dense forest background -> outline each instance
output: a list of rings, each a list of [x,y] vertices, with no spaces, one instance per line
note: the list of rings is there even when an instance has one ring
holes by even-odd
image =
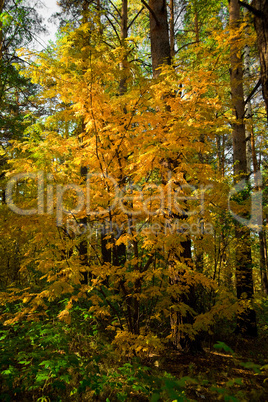
[[[165,0],[132,1],[128,0],[59,0],[61,11],[53,16],[59,25],[57,39],[40,52],[31,45],[45,27],[35,2],[28,0],[0,0],[0,219],[1,223],[0,254],[1,261],[0,278],[0,399],[6,401],[185,401],[190,400],[267,401],[268,337],[267,223],[268,211],[267,177],[268,55],[268,2],[264,0],[243,1]]]

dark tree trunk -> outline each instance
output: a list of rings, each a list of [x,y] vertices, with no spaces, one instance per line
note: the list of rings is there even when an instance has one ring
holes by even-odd
[[[77,247],[80,259],[81,264],[84,268],[83,272],[82,270],[81,272],[82,278],[80,282],[82,283],[80,284],[88,284],[89,277],[87,276],[89,275],[88,268],[89,267],[88,260],[88,244],[86,238],[84,238],[79,242],[78,247]],[[86,183],[88,170],[86,166],[82,166],[80,170],[80,174],[82,179],[84,183]],[[83,218],[79,219],[79,224],[85,228],[87,227],[87,217],[86,214]],[[83,123],[83,127],[84,129],[84,125]]]
[[[109,218],[110,219],[109,224],[110,222],[111,228],[107,228],[104,222],[103,229],[101,236],[101,241],[102,259],[104,263],[112,263],[116,266],[124,265],[126,261],[126,245],[124,244],[117,245],[113,244],[112,248],[107,248],[108,243],[115,243],[118,237],[122,234],[121,232],[116,235],[113,233],[112,216],[111,214]],[[122,58],[120,64],[120,72],[119,93],[121,96],[125,94],[127,90],[127,49],[126,40],[128,36],[128,0],[122,0],[121,16],[120,23],[120,39],[122,50]],[[118,151],[116,156],[118,160],[119,165],[121,165],[121,159],[122,157]],[[124,183],[124,178],[122,174],[118,179],[119,183]],[[107,234],[112,238],[106,239]],[[125,113],[128,111],[124,108]]]
[[[3,52],[3,24],[1,20],[0,22],[0,63],[2,62]],[[4,0],[0,0],[0,15],[3,11],[4,3]]]
[[[81,284],[88,284],[89,277],[88,276],[88,242],[84,237],[79,243],[77,247],[81,264],[84,268],[84,270],[80,272],[82,276]],[[87,23],[88,19],[88,1],[84,0],[82,6],[82,22],[83,24]],[[88,168],[85,166],[81,166],[80,170],[80,174],[83,184],[85,184],[87,180]],[[87,227],[87,217],[86,214],[83,218],[79,219],[79,224],[84,227]],[[87,59],[86,54],[83,54],[82,58],[83,64],[83,68],[84,72],[86,71]],[[85,123],[86,122],[82,121],[81,129],[82,133],[85,133],[86,129]],[[81,146],[83,146],[83,137],[80,138]],[[87,43],[87,37],[84,42]]]
[[[175,26],[174,9],[174,0],[170,0],[170,24],[169,28],[170,32],[170,55],[172,59],[175,55]]]
[[[127,88],[126,86],[127,74],[127,69],[126,64],[127,60],[127,56],[126,51],[127,53],[126,44],[126,40],[128,36],[128,0],[122,0],[121,24],[121,44],[123,53],[122,57],[121,66],[121,76],[119,88],[120,94],[122,95],[126,92]]]
[[[268,120],[268,0],[253,0],[252,5],[257,12],[254,16],[254,22],[255,28],[257,35],[257,41],[260,59],[261,74],[261,78],[263,97],[265,102],[267,115]]]
[[[267,268],[267,252],[266,239],[265,232],[262,230],[259,234],[260,254],[260,265],[261,281],[263,293],[267,296],[268,294],[268,287]]]
[[[123,57],[121,65],[121,74],[122,74],[119,86],[120,95],[124,95],[127,90],[127,76],[128,72],[127,61],[127,51],[126,40],[128,37],[128,0],[122,0],[121,23],[121,45],[123,49]],[[113,264],[117,266],[124,265],[126,261],[126,244],[122,244],[113,247]],[[125,178],[121,176],[119,181],[124,184]],[[121,166],[121,155],[118,155],[118,162]],[[118,233],[119,237],[122,233]],[[127,111],[125,107],[125,114]]]
[[[234,178],[235,183],[247,178],[247,167],[246,144],[245,126],[244,122],[245,110],[243,86],[243,65],[241,51],[238,45],[238,37],[233,37],[230,48],[231,76],[231,93],[233,112],[235,119],[232,124],[233,146]],[[252,261],[251,248],[250,229],[235,222],[235,234],[237,239],[236,256],[236,281],[237,295],[238,299],[245,299],[250,301],[253,295]],[[256,336],[257,332],[255,311],[251,308],[247,308],[237,319],[237,332],[245,336]],[[238,0],[230,0],[229,4],[230,26],[231,30],[235,31],[239,28],[240,20],[240,8]]]
[[[153,77],[157,78],[161,71],[161,66],[165,64],[171,64],[171,48],[169,42],[169,36],[167,18],[167,5],[165,0],[150,0],[148,6],[150,18],[151,55],[152,59]],[[180,324],[192,325],[194,322],[194,315],[189,311],[183,317],[180,311],[175,311],[171,313],[172,341],[174,346],[189,351],[196,351],[201,349],[201,345],[200,341],[197,337],[193,340],[187,333],[183,334],[179,329]],[[187,290],[179,299],[174,297],[171,298],[174,305],[177,303],[184,303],[194,310],[195,306],[195,288],[187,282],[185,271],[186,270],[182,269],[175,272],[170,279],[170,284],[180,284],[182,288]],[[185,235],[186,239],[181,244],[184,250],[180,255],[174,254],[175,259],[188,265],[192,263],[191,246],[191,240]],[[166,162],[171,171],[178,167],[178,160],[174,159]],[[173,213],[172,218],[185,219],[188,215],[176,216]],[[176,264],[176,261],[170,261],[171,267]],[[166,110],[170,111],[167,105]]]
[[[192,311],[187,311],[183,316],[179,310],[178,312],[171,313],[172,340],[175,347],[181,349],[185,352],[195,353],[203,350],[202,348],[201,339],[199,335],[192,337],[188,334],[188,331],[180,331],[180,325],[185,326],[194,324],[195,317]],[[198,293],[203,290],[195,285],[196,284],[189,283],[189,278],[185,270],[183,268],[178,271],[174,277],[170,279],[170,284],[180,284],[182,291],[182,293],[179,298],[172,298],[172,303],[175,305],[179,302],[189,306],[191,310],[196,311],[198,310]],[[180,244],[183,248],[183,252],[177,257],[179,260],[187,265],[192,265],[191,240],[186,240]]]
[[[167,11],[166,0],[150,0],[149,2],[150,14],[149,12],[150,20],[151,51],[153,74],[154,77],[158,77],[160,73],[161,69],[161,65],[171,63],[171,53],[170,48],[168,27],[167,18]]]

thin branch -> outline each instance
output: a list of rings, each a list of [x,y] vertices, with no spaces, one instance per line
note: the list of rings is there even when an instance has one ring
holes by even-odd
[[[147,261],[144,267],[143,268],[142,272],[146,272],[151,264],[152,264],[153,260],[155,256],[156,255],[151,255]]]
[[[186,9],[186,5],[185,5],[181,7],[181,9],[174,22],[174,25],[175,27],[178,21],[181,16],[181,15]]]
[[[117,23],[119,26],[120,24],[120,23],[115,15],[116,14],[114,14],[102,5],[100,4],[99,6],[101,7],[99,8],[105,12],[103,15],[106,16],[107,14],[107,13],[111,15]],[[121,15],[119,11],[118,10],[117,8],[116,10],[120,18],[121,21]],[[114,7],[115,7],[113,3],[111,2]]]
[[[142,4],[147,8],[152,15],[157,25],[159,25],[159,22],[154,12],[148,4],[143,0],[141,0]]]
[[[111,0],[109,0],[109,4],[110,2],[111,4],[114,8],[118,14],[121,19],[121,14],[117,7],[115,6]]]
[[[248,96],[245,102],[245,105],[250,101],[253,96],[254,95],[261,84],[261,80],[260,78],[251,92]]]
[[[102,39],[102,42],[112,49],[116,49],[114,48],[116,47],[106,41]]]
[[[127,29],[128,31],[129,29],[138,17],[140,14],[144,9],[144,7],[141,8],[141,9],[134,18],[128,26]]]
[[[131,63],[136,62],[141,64],[146,67],[151,67],[151,64],[147,63],[144,61],[140,59],[132,59],[134,60],[130,60],[129,63]]]
[[[192,42],[185,44],[179,48],[176,52],[176,54],[185,47],[195,44],[199,43],[197,42],[199,41],[195,41],[193,42]]]
[[[253,13],[254,16],[258,18],[262,18],[262,19],[264,18],[264,14],[259,10],[256,9],[256,8],[249,4],[244,2],[245,1],[239,1],[239,5],[245,8],[252,13]]]
[[[121,25],[120,21],[117,19],[115,15],[108,10],[106,10],[106,13],[110,15],[111,15],[111,16],[119,26]],[[104,7],[103,9],[105,10]]]
[[[111,20],[108,16],[109,15],[105,15],[105,16],[109,22],[113,29],[120,43],[120,37],[115,26]]]

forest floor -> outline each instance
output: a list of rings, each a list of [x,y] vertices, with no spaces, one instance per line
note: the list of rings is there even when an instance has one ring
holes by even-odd
[[[213,401],[218,400],[231,401],[268,402],[268,344],[267,340],[249,340],[241,339],[239,343],[236,341],[232,348],[234,352],[205,348],[203,353],[189,354],[173,351],[158,362],[159,368],[171,374],[179,379],[186,376],[191,378],[196,382],[190,383],[186,386],[186,398],[191,401],[195,400]]]
[[[146,349],[141,356],[133,356],[134,348],[119,350],[113,346],[111,332],[101,332],[91,318],[85,320],[81,312],[88,312],[80,307],[75,311],[74,319],[71,325],[50,318],[46,320],[18,322],[9,327],[0,324],[0,401],[9,402],[133,402],[182,402],[205,401],[248,402],[268,402],[268,336],[267,325],[260,326],[259,335],[257,339],[243,339],[220,327],[220,331],[211,336],[210,342],[203,342],[203,352],[193,354],[175,350],[169,343],[160,349]],[[267,316],[263,315],[267,322]]]

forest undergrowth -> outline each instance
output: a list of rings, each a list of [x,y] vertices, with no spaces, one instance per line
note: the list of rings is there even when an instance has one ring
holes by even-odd
[[[132,349],[119,350],[112,342],[113,334],[103,330],[101,321],[97,322],[88,310],[86,301],[77,303],[71,313],[72,324],[63,323],[57,319],[58,312],[66,300],[50,303],[46,316],[37,321],[22,320],[9,326],[2,325],[0,330],[1,348],[0,401],[37,401],[42,402],[55,401],[104,401],[108,402],[123,401],[194,401],[202,400],[213,401],[267,401],[268,391],[268,357],[267,304],[263,303],[258,312],[260,332],[258,339],[244,339],[230,332],[230,326],[223,323],[216,324],[212,335],[203,339],[201,352],[194,353],[175,350],[170,343],[164,342],[158,350],[153,352],[150,345],[138,353]],[[21,307],[9,304],[3,312],[6,317]]]

